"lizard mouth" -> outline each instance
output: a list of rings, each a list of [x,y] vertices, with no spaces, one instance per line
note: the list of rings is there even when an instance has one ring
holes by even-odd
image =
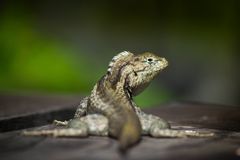
[[[160,62],[160,66],[161,70],[167,67],[168,66],[168,62],[165,58],[161,58]]]

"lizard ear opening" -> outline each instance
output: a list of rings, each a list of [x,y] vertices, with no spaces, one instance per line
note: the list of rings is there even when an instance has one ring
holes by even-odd
[[[136,73],[133,69],[134,75],[134,76],[138,76],[137,71]]]

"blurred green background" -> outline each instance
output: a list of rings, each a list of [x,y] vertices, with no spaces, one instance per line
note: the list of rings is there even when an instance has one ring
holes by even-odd
[[[240,5],[239,1],[213,1],[192,1],[188,0],[156,1],[151,0],[145,1],[104,1],[49,1],[45,0],[39,1],[24,0],[20,1],[2,0],[0,4],[1,13],[0,18],[0,92],[15,94],[33,94],[37,93],[49,94],[84,95],[89,94],[94,84],[106,71],[108,63],[114,55],[125,50],[137,53],[148,51],[155,53],[168,59],[170,65],[153,83],[145,92],[136,98],[139,105],[144,107],[151,106],[170,101],[185,100],[234,105],[239,105],[239,88],[239,70],[240,66],[239,59],[239,27]]]

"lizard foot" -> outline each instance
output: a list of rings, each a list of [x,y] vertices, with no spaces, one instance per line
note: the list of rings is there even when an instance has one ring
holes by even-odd
[[[65,129],[61,129],[45,130],[29,131],[23,131],[22,134],[26,136],[45,136],[62,137],[85,137],[89,134],[87,132],[87,128],[85,129],[77,129],[67,128]]]
[[[188,130],[180,130],[168,129],[164,129],[157,126],[159,125],[155,125],[153,124],[150,129],[150,135],[153,137],[157,137],[155,138],[162,137],[180,137],[178,138],[185,137],[200,137],[198,138],[205,137],[211,137],[215,136],[215,133],[214,133],[210,131],[204,131]]]
[[[65,122],[54,120],[54,123],[57,125],[67,126],[69,128],[61,128],[51,129],[39,130],[27,131],[23,131],[22,134],[28,136],[45,136],[62,137],[86,137],[88,134],[88,128],[85,122],[78,120],[77,126],[73,127],[69,127],[69,124],[72,124],[72,120],[68,122],[69,121],[63,121]],[[75,122],[74,120],[73,122]]]

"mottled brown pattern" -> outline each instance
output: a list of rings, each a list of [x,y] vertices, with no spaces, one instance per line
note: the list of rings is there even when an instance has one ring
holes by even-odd
[[[54,130],[48,130],[24,132],[25,135],[51,135],[56,137],[59,136],[75,136],[82,137],[90,135],[107,136],[107,135],[119,139],[119,146],[122,152],[123,151],[137,143],[141,139],[141,135],[149,135],[153,137],[186,137],[190,136],[197,137],[205,137],[214,136],[214,134],[210,132],[201,132],[194,130],[178,130],[170,129],[169,123],[165,120],[153,115],[144,113],[133,101],[132,96],[135,96],[142,92],[149,84],[168,64],[167,60],[148,52],[137,55],[125,51],[120,53],[113,58],[108,67],[107,74],[102,77],[94,87],[90,95],[90,96],[84,98],[80,103],[73,119],[65,122],[55,121],[56,125],[63,125],[69,127],[64,129]]]

